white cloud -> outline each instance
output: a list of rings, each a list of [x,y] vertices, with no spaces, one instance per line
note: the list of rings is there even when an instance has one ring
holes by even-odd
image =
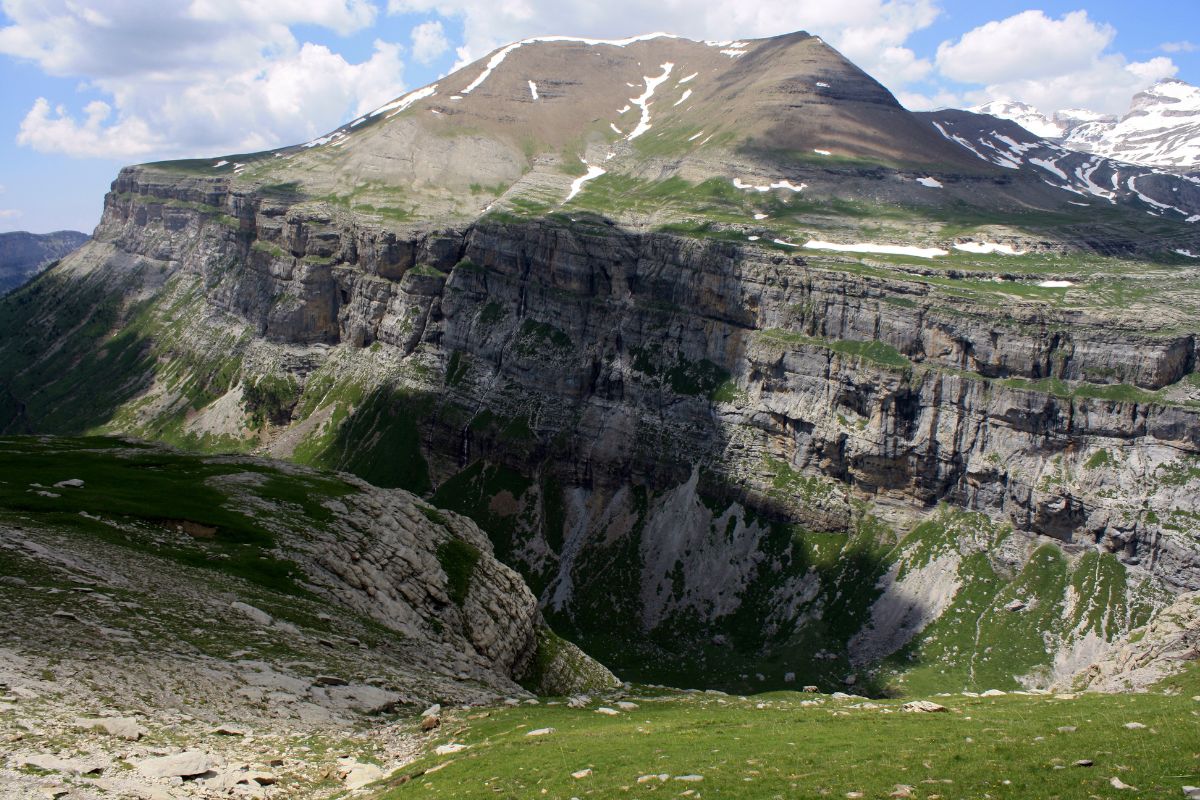
[[[1191,53],[1200,50],[1200,46],[1190,41],[1176,41],[1174,42],[1166,42],[1160,45],[1160,49],[1168,53]]]
[[[14,219],[22,216],[22,211],[15,209],[0,209],[0,219]]]
[[[1085,11],[1072,12],[1055,21],[1040,11],[1026,11],[1003,20],[989,22],[966,33],[955,43],[943,42],[937,50],[937,65],[943,75],[957,81],[969,83],[994,83],[1060,75],[1086,68],[1112,41],[1116,31],[1109,25],[1092,23]]]
[[[323,46],[297,42],[287,25],[310,24],[347,32],[371,24],[376,8],[364,0],[193,0],[190,5],[139,0],[4,0],[4,10],[13,24],[0,29],[0,52],[31,60],[51,75],[83,77],[85,90],[101,93],[107,101],[94,100],[78,113],[40,98],[23,119],[17,141],[40,151],[83,157],[147,158],[257,150],[306,140],[336,127],[350,114],[362,113],[403,92],[400,46],[376,40],[371,57],[355,65]]]
[[[462,20],[465,40],[457,50],[459,67],[507,43],[538,35],[564,34],[601,38],[623,38],[635,34],[661,30],[696,39],[722,40],[773,36],[802,29],[822,36],[870,74],[893,88],[926,75],[933,66],[903,45],[912,33],[931,24],[940,13],[934,0],[841,0],[835,4],[824,0],[764,0],[754,3],[719,3],[712,0],[660,0],[652,5],[639,0],[612,0],[602,3],[591,0],[388,0],[389,13],[433,13]]]
[[[429,64],[449,50],[450,44],[444,32],[441,21],[428,21],[417,26],[411,31],[412,49],[413,57],[422,64]]]
[[[984,84],[984,88],[965,91],[965,98],[970,105],[998,98],[1025,101],[1047,112],[1069,107],[1083,107],[1106,113],[1124,113],[1133,94],[1164,78],[1173,76],[1178,70],[1170,58],[1158,57],[1142,62],[1129,62],[1122,54],[1106,52],[1116,33],[1111,26],[1091,20],[1085,11],[1070,12],[1055,20],[1038,11],[1026,11],[1002,20],[990,22],[965,33],[957,42],[943,42],[938,48],[936,62],[941,76],[966,84]]]

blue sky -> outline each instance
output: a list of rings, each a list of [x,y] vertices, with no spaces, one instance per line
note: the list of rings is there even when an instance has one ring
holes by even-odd
[[[1200,2],[1181,0],[1046,2],[939,0],[744,0],[736,5],[711,0],[350,0],[0,0],[0,230],[91,229],[99,220],[104,194],[121,165],[169,157],[207,156],[279,146],[309,139],[510,40],[546,33],[615,38],[662,29],[694,38],[723,39],[769,36],[802,28],[821,35],[874,75],[911,108],[972,105],[994,97],[1029,101],[1047,112],[1075,105],[1118,114],[1136,91],[1165,76],[1200,84]]]

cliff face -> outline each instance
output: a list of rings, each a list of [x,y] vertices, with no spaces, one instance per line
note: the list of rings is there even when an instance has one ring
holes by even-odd
[[[0,306],[0,419],[8,431],[126,431],[203,450],[248,450],[353,472],[379,486],[407,488],[474,519],[533,589],[552,625],[629,678],[742,688],[851,681],[916,687],[1045,685],[1070,676],[1180,591],[1198,588],[1200,447],[1195,226],[1167,215],[1152,219],[1129,197],[1081,210],[1075,194],[978,158],[912,114],[818,39],[799,35],[726,47],[683,42],[524,44],[386,106],[305,147],[227,159],[129,167],[116,179],[94,242]]]
[[[1039,288],[1018,276],[950,278],[740,240],[639,231],[591,217],[570,221],[496,216],[448,229],[389,230],[291,198],[237,192],[224,183],[130,168],[115,182],[96,241],[30,289],[23,304],[34,336],[50,318],[44,305],[63,291],[99,293],[91,314],[113,308],[96,341],[110,353],[86,354],[75,329],[76,373],[103,367],[93,359],[129,357],[131,374],[104,379],[93,417],[61,417],[50,356],[35,360],[12,386],[22,408],[9,427],[42,430],[85,422],[204,447],[256,447],[275,455],[351,469],[378,483],[433,493],[434,503],[471,514],[538,591],[550,620],[632,675],[735,685],[781,683],[787,673],[832,684],[854,671],[910,674],[950,666],[977,683],[975,641],[969,658],[938,643],[940,619],[962,612],[1032,637],[1043,625],[1055,639],[989,674],[993,682],[1042,682],[1070,673],[1175,591],[1200,588],[1194,533],[1200,433],[1191,382],[1197,338],[1185,329],[1165,330],[1108,310],[1020,297]],[[1042,615],[997,610],[1014,599],[1043,609]],[[681,654],[674,670],[650,666],[664,653]],[[1031,589],[1000,603],[1023,580]]]

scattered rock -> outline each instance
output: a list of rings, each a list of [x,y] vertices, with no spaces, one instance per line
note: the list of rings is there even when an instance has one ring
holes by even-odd
[[[85,484],[83,480],[75,478],[76,479],[69,479],[58,482],[52,485],[55,488],[83,488]]]
[[[1004,606],[1005,611],[1016,612],[1025,609],[1027,605],[1025,601],[1020,599],[1014,599]]]
[[[796,676],[794,672],[786,672],[783,679],[785,683],[794,683],[796,679]]]
[[[1132,790],[1136,791],[1136,787],[1126,784],[1117,777],[1113,776],[1110,780],[1110,784],[1114,789],[1123,790]]]
[[[548,735],[555,733],[556,729],[552,727],[545,728],[541,728],[530,731],[526,733],[526,737],[536,737]]]
[[[990,689],[981,693],[980,697],[991,697],[1006,696],[1007,692],[1000,690],[994,689]]]
[[[1124,724],[1124,728],[1131,730],[1137,730],[1144,729],[1147,727],[1145,725],[1139,722],[1131,722]]]
[[[346,788],[351,790],[363,787],[382,779],[384,775],[383,770],[374,764],[362,763],[352,759],[344,759],[339,764],[338,771],[339,777]]]
[[[436,755],[448,755],[463,751],[469,748],[469,745],[458,743],[448,743],[450,744],[440,745],[435,750]]]
[[[568,708],[578,709],[586,707],[592,701],[589,695],[578,695],[570,698],[567,703]]]
[[[336,687],[349,685],[349,681],[338,676],[324,675],[320,675],[315,678],[315,682],[319,685]]]
[[[230,604],[231,608],[241,613],[256,624],[265,627],[270,625],[273,621],[273,617],[260,609],[243,602],[235,601]]]
[[[56,772],[71,775],[89,775],[102,773],[104,765],[94,761],[87,761],[80,759],[65,759],[53,755],[45,754],[25,757],[19,760],[20,765],[34,768],[49,772]]]
[[[806,693],[815,693],[819,692],[819,688],[814,685],[806,685],[802,687],[802,691]]]
[[[138,724],[135,719],[128,717],[108,717],[106,718],[77,718],[74,722],[75,727],[87,730],[98,730],[110,735],[130,741],[137,741],[148,732]]]
[[[914,787],[907,785],[897,784],[889,795],[892,798],[911,798],[915,796],[915,791]]]
[[[1077,728],[1076,726],[1061,726],[1057,728],[1057,732],[1062,733],[1071,733],[1076,732]]]
[[[1089,759],[1081,759],[1074,762],[1073,766],[1080,767],[1092,767],[1094,764],[1093,760]]]
[[[222,724],[212,729],[211,733],[215,735],[242,737],[249,735],[249,730],[235,725]]]
[[[591,776],[593,773],[591,768],[587,768],[572,773],[571,777],[575,779],[582,779]]]
[[[625,711],[630,711],[635,710],[639,708],[638,704],[632,702],[626,701],[620,701],[616,703],[618,709]]]
[[[1182,790],[1186,800],[1200,800],[1200,787],[1190,786],[1183,786]]]
[[[596,713],[611,716],[617,716],[620,712],[615,709],[607,707],[601,707],[596,709]]]
[[[704,780],[703,775],[693,774],[689,774],[685,775],[677,776],[673,780],[685,782],[699,782]]]
[[[211,769],[212,763],[208,755],[200,751],[185,751],[171,755],[146,759],[133,763],[137,770],[148,777],[157,778],[168,778],[177,777],[186,778],[204,774]]]
[[[947,708],[931,701],[923,700],[915,700],[902,705],[901,710],[905,712],[927,713],[948,712]]]
[[[639,776],[637,779],[637,783],[641,784],[656,780],[660,782],[665,782],[670,779],[670,775],[666,773],[659,774],[651,774]]]

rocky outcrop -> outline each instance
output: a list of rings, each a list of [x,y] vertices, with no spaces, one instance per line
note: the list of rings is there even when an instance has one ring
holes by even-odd
[[[1143,691],[1166,678],[1186,669],[1200,657],[1200,593],[1192,592],[1178,596],[1173,603],[1161,611],[1152,622],[1131,632],[1127,641],[1104,659],[1089,666],[1076,677],[1073,683],[1073,687],[1104,692]]]

